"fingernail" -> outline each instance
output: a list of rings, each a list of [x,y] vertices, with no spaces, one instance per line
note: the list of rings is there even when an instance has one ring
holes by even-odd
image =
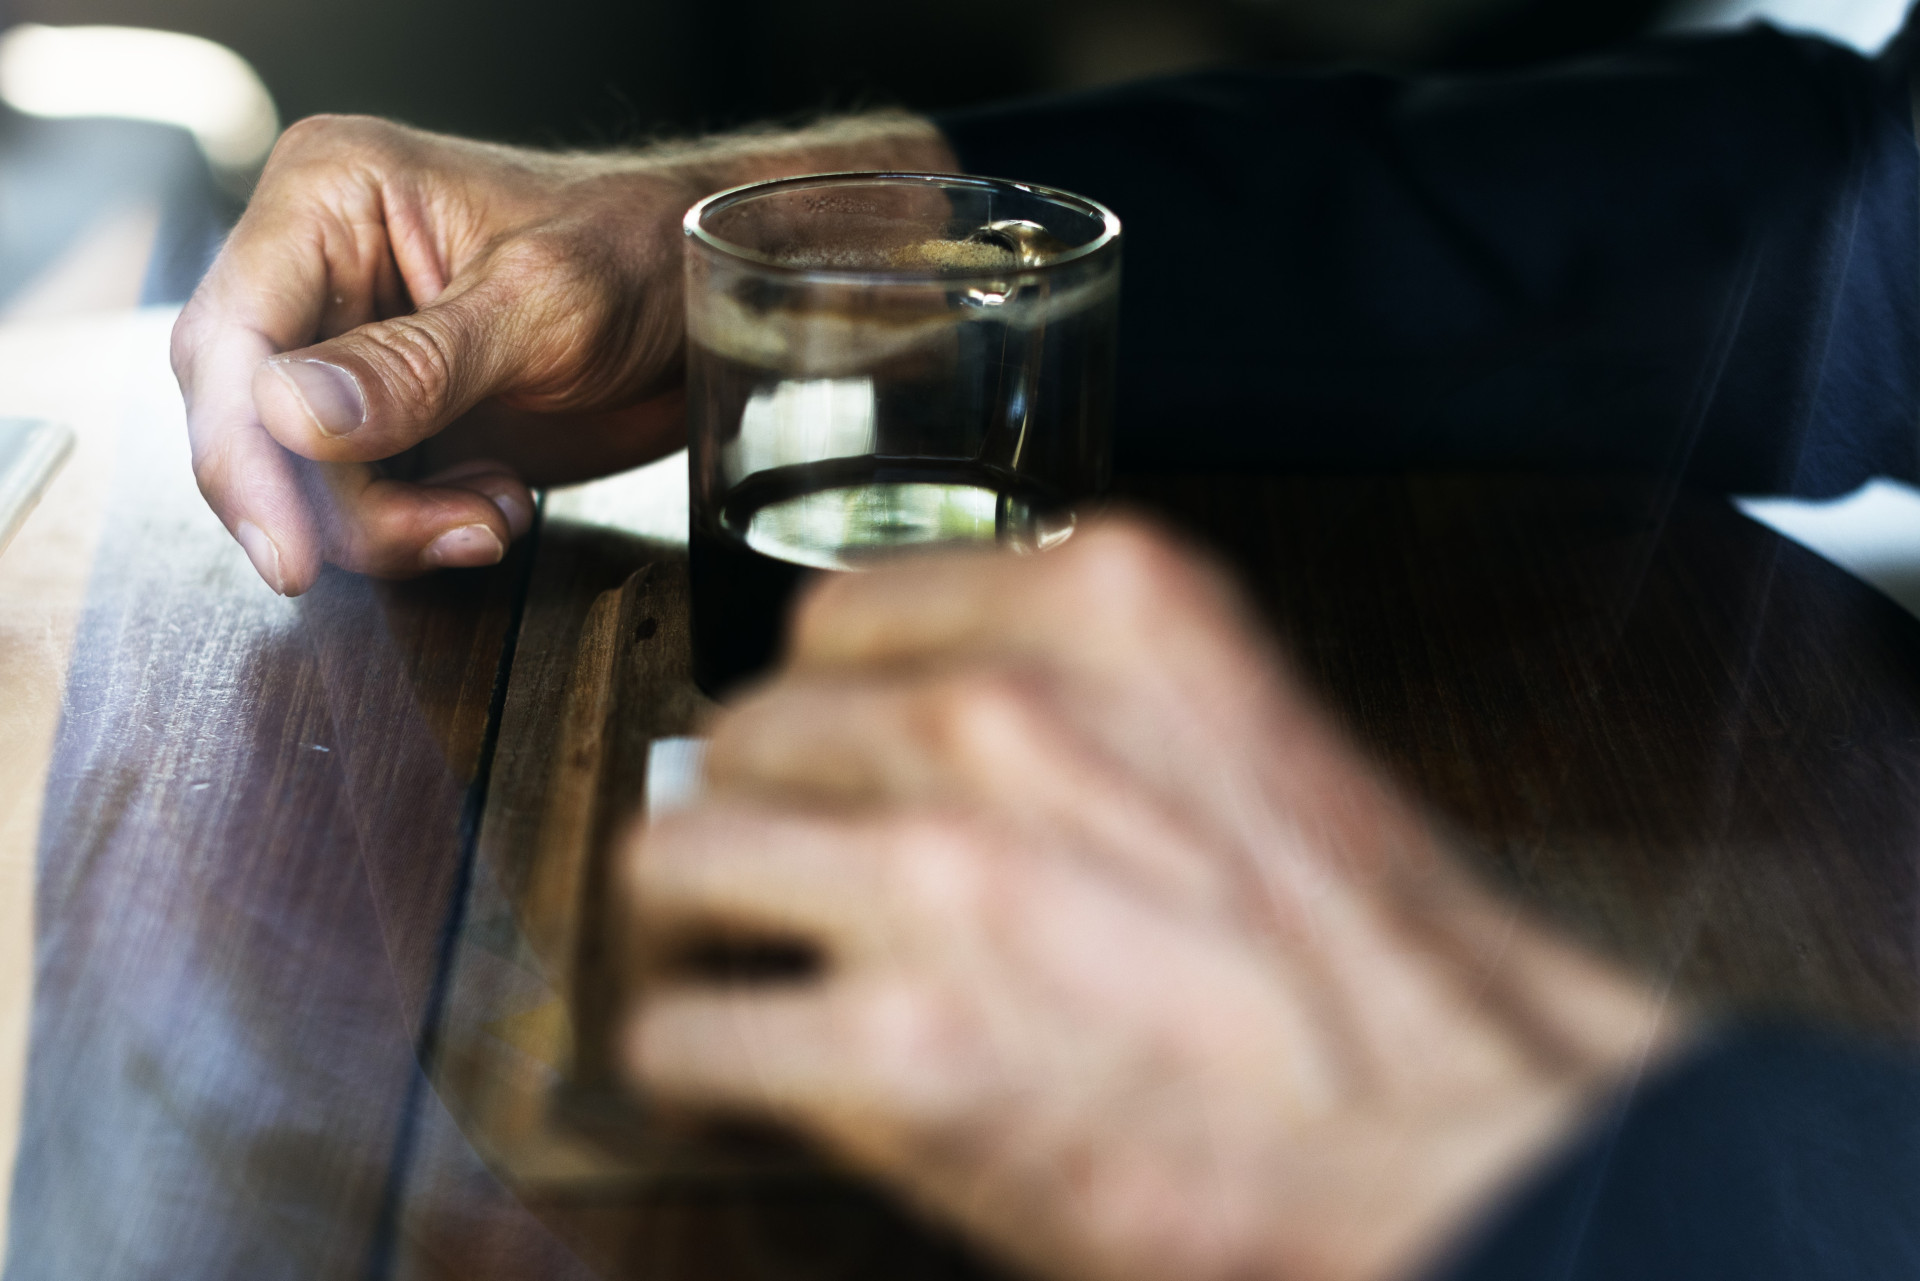
[[[513,536],[518,537],[526,533],[532,522],[532,509],[517,493],[507,491],[485,494],[506,520]]]
[[[443,486],[462,489],[479,494],[493,504],[507,522],[510,539],[516,539],[528,532],[532,524],[534,512],[516,475],[505,464],[489,459],[476,459],[454,465],[426,477],[420,483],[429,486]]]
[[[280,557],[277,546],[265,532],[251,522],[241,521],[235,526],[234,535],[247,554],[257,573],[278,594],[285,596]]]
[[[327,438],[351,434],[365,423],[367,414],[365,397],[356,378],[343,367],[320,360],[274,358],[266,364],[283,378],[299,400],[319,433]]]
[[[452,567],[474,567],[495,564],[503,558],[505,549],[498,536],[485,524],[471,524],[448,531],[437,537],[423,552],[422,561],[429,568]]]

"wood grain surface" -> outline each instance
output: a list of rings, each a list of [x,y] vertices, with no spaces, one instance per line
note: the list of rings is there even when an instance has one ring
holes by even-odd
[[[391,587],[335,572],[299,601],[282,600],[261,584],[195,489],[160,316],[125,346],[73,345],[75,354],[127,378],[111,448],[93,460],[110,479],[39,808],[33,1022],[8,1268],[17,1276],[358,1276],[384,1248],[424,1081],[416,1063],[433,1016],[449,902],[455,901],[522,563]]]
[[[774,1278],[963,1277],[986,1271],[963,1247],[853,1182],[824,1175],[754,1179],[655,1161],[608,1121],[615,1082],[578,1052],[607,1026],[618,975],[594,949],[608,836],[642,800],[636,764],[650,735],[684,729],[700,709],[686,681],[679,551],[613,530],[553,518],[499,569],[388,586],[334,573],[298,602],[266,591],[193,489],[159,319],[133,332],[111,425],[86,431],[67,493],[89,519],[30,525],[0,568],[0,663],[33,695],[0,708],[12,778],[0,834],[32,849],[36,871],[35,1012],[10,1258],[19,1275]],[[1127,491],[1236,563],[1301,672],[1355,734],[1427,801],[1486,875],[1647,972],[1726,1009],[1789,1013],[1903,1038],[1920,1029],[1914,926],[1920,915],[1920,624],[1846,575],[1739,516],[1722,500],[1631,477],[1239,477],[1138,480]]]
[[[117,442],[129,405],[130,385],[143,385],[139,353],[162,354],[171,315],[161,311],[0,330],[0,414],[56,419],[75,432],[75,452],[0,558],[0,1231],[4,1231],[25,1070],[34,940],[32,904],[41,809],[71,653],[110,490]]]

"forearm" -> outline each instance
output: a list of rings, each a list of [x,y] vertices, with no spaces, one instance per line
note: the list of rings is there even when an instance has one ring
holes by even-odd
[[[938,126],[925,117],[898,111],[878,111],[826,119],[801,129],[760,129],[721,134],[695,140],[659,142],[615,161],[652,172],[665,165],[683,169],[696,184],[718,190],[747,183],[809,173],[870,171],[953,172],[959,163]]]
[[[666,139],[619,150],[551,152],[431,137],[435,145],[466,148],[488,156],[496,170],[519,170],[538,179],[546,189],[564,188],[561,198],[586,214],[596,212],[607,244],[627,243],[651,252],[661,244],[677,247],[680,221],[688,205],[716,192],[752,183],[814,173],[889,171],[955,172],[959,164],[945,137],[930,119],[897,110],[826,118],[801,128],[767,126],[683,139]]]

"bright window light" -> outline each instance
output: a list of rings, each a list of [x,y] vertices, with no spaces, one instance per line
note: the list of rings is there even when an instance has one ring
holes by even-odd
[[[1664,26],[1681,30],[1734,26],[1752,20],[1769,21],[1788,29],[1822,35],[1867,53],[1876,53],[1901,26],[1909,0],[1690,0]]]
[[[56,27],[23,23],[0,35],[0,99],[25,114],[47,117],[121,117],[175,124],[191,131],[212,165],[229,175],[257,170],[274,143],[280,125],[272,98],[252,67],[231,49],[200,37],[140,28],[105,26]]]

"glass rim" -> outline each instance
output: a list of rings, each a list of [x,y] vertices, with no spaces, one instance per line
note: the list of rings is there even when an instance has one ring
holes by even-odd
[[[833,283],[931,285],[1023,279],[1043,275],[1083,262],[1119,244],[1122,224],[1112,210],[1092,198],[1038,184],[982,176],[909,171],[845,171],[791,176],[739,185],[712,194],[691,205],[683,219],[684,236],[705,248],[763,271]],[[924,184],[987,190],[1014,190],[1072,208],[1101,222],[1101,231],[1093,239],[1043,263],[1028,266],[970,271],[862,271],[792,265],[720,237],[702,224],[709,214],[781,189],[803,190],[813,187],[843,187],[863,184],[890,185]]]

